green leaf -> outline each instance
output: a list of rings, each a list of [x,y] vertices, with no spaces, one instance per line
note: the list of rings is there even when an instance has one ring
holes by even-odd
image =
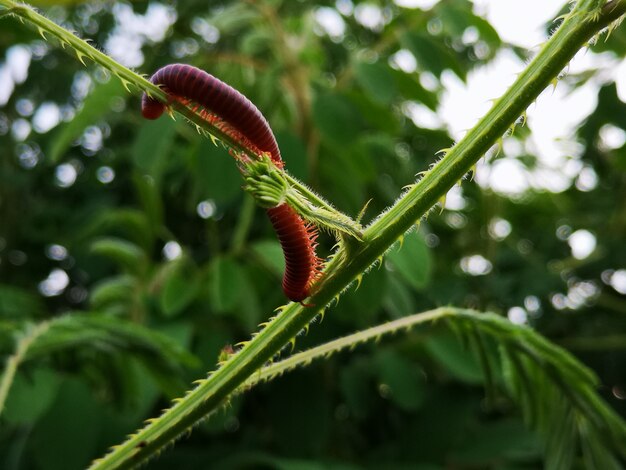
[[[504,459],[511,460],[526,461],[539,458],[541,454],[541,450],[537,436],[518,420],[507,419],[494,422],[481,423],[465,438],[463,442],[454,453],[454,460],[470,466],[480,467],[488,466],[490,462]]]
[[[102,238],[92,243],[90,247],[92,253],[112,259],[129,272],[138,273],[145,267],[147,260],[146,256],[142,249],[133,243],[119,238],[110,237],[108,238]]]
[[[196,187],[196,194],[199,199],[213,199],[217,202],[228,203],[241,194],[241,176],[234,161],[220,145],[216,146],[211,141],[204,139],[196,146],[191,146],[188,157],[189,166],[193,179],[193,183]]]
[[[440,362],[456,379],[472,384],[479,384],[483,383],[483,373],[478,361],[467,349],[462,346],[454,335],[450,334],[442,334],[429,338],[426,342],[426,346],[428,350],[438,362]]]
[[[384,297],[384,306],[389,311],[392,318],[399,318],[405,316],[409,313],[415,311],[415,302],[412,295],[412,290],[403,282],[398,278],[399,276],[395,273],[391,273],[388,277],[387,291]]]
[[[394,77],[389,66],[383,64],[379,62],[370,64],[371,63],[360,62],[355,65],[356,80],[371,99],[376,102],[386,105],[390,104],[396,95]]]
[[[0,284],[0,315],[4,318],[29,318],[39,316],[43,311],[43,306],[38,296],[26,290],[6,284]]]
[[[244,295],[240,295],[237,304],[235,314],[240,320],[241,324],[246,328],[252,331],[256,329],[264,313],[261,307],[260,303],[258,283],[253,282],[255,273],[250,270],[242,267],[240,281],[240,291],[247,293]],[[276,285],[277,291],[280,286]]]
[[[135,357],[146,365],[171,372],[178,372],[182,365],[193,366],[197,363],[194,357],[169,338],[157,332],[145,327],[117,317],[104,314],[84,312],[77,312],[54,319],[45,333],[40,336],[31,345],[26,354],[26,360],[32,360],[51,355],[63,351],[86,348],[107,355],[124,352]]]
[[[132,153],[136,165],[143,173],[152,176],[159,183],[169,159],[180,158],[180,155],[176,155],[178,149],[172,150],[175,136],[176,122],[163,116],[161,119],[151,120],[144,120],[137,134]]]
[[[81,240],[97,235],[102,235],[111,231],[122,233],[124,237],[149,250],[152,246],[155,235],[154,231],[156,227],[151,226],[145,213],[137,209],[122,208],[118,208],[101,213],[96,216],[78,236]]]
[[[374,385],[372,379],[372,372],[371,365],[368,360],[355,361],[340,370],[340,387],[344,399],[352,414],[358,419],[364,420],[373,409],[373,404],[376,399],[375,395],[373,391]]]
[[[15,424],[22,424],[33,423],[49,408],[56,396],[61,382],[61,378],[58,374],[51,370],[46,368],[38,368],[33,371],[23,372],[18,372],[15,376],[9,392],[2,416],[9,422]]]
[[[73,141],[80,137],[85,128],[97,122],[105,117],[110,111],[114,103],[126,95],[124,88],[120,81],[116,79],[110,79],[107,83],[96,85],[93,91],[84,101],[82,107],[68,124],[60,127],[58,131],[53,138],[49,152],[50,159],[54,163],[60,160],[72,144]]]
[[[438,106],[438,99],[436,94],[424,88],[421,84],[419,78],[419,74],[415,73],[406,73],[400,70],[392,70],[395,85],[398,89],[404,99],[415,101],[424,105],[433,111],[436,111]]]
[[[346,322],[364,326],[370,325],[383,303],[387,289],[387,283],[388,273],[383,269],[375,269],[362,278],[361,286],[355,285],[350,290],[343,294],[341,301],[337,306],[335,314],[342,320]],[[355,312],[359,313],[355,319]]]
[[[220,10],[219,14],[213,16],[211,20],[212,25],[218,29],[222,35],[231,35],[252,23],[258,20],[259,14],[255,9],[244,3],[235,3]]]
[[[416,289],[421,289],[429,283],[432,269],[431,254],[429,249],[423,239],[417,232],[413,231],[405,235],[403,242],[400,247],[399,244],[390,250],[387,257],[393,267],[401,275],[404,280]]]
[[[358,138],[362,120],[357,108],[343,95],[327,93],[319,93],[315,95],[313,105],[313,117],[316,125],[324,137],[334,144],[342,146],[348,146]]]
[[[137,192],[142,204],[144,212],[147,217],[149,224],[153,231],[157,232],[163,227],[163,205],[159,191],[159,186],[156,180],[147,174],[142,176],[135,174],[133,180]]]
[[[375,361],[378,371],[378,375],[381,385],[388,387],[390,394],[390,399],[400,407],[406,410],[413,411],[419,409],[424,402],[426,389],[425,376],[418,365],[412,363],[405,357],[390,349],[380,350],[375,357]]]
[[[472,26],[478,31],[480,39],[488,45],[493,53],[500,46],[501,41],[497,32],[494,28],[488,21],[481,17],[473,14],[471,4],[463,2],[449,3],[442,2],[437,5],[435,14],[440,16],[447,33],[453,36],[462,36],[468,27]]]
[[[219,256],[213,260],[209,272],[209,282],[208,287],[211,303],[215,311],[221,313],[230,311],[236,306],[241,295],[247,295],[241,290],[242,280],[244,275],[241,267],[238,263],[231,259],[223,256]]]
[[[281,276],[285,268],[285,262],[283,252],[279,242],[275,240],[263,240],[255,243],[251,246],[252,252],[261,260],[262,264],[275,274]]]
[[[103,411],[95,401],[92,393],[85,384],[75,379],[69,379],[64,382],[53,405],[36,427],[29,443],[32,448],[30,449],[37,463],[37,468],[44,470],[60,470],[84,468],[89,462],[96,449],[99,430],[99,424]]]
[[[418,63],[418,68],[423,71],[428,71],[440,77],[444,70],[448,69],[453,71],[460,79],[465,80],[465,71],[461,66],[456,58],[448,47],[438,38],[433,37],[423,32],[408,31],[402,37],[402,41],[406,48],[410,50],[416,58]]]
[[[302,138],[293,132],[277,132],[276,137],[280,147],[281,153],[289,168],[289,173],[295,177],[302,181],[307,181],[309,177],[309,169],[307,163],[307,150]]]
[[[159,298],[161,309],[164,315],[168,317],[172,317],[181,313],[195,299],[200,287],[200,279],[198,271],[191,264],[186,258],[180,258],[171,262],[165,268],[165,278],[163,288],[160,294]]]
[[[101,281],[94,285],[90,293],[90,304],[93,309],[98,310],[102,309],[117,303],[121,303],[125,304],[129,302],[132,296],[133,291],[136,282],[134,277],[127,275],[121,275],[109,278]]]

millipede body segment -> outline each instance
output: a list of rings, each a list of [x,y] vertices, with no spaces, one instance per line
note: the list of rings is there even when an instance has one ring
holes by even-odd
[[[207,116],[207,112],[215,115],[242,136],[245,142],[249,142],[258,150],[268,153],[275,165],[282,168],[283,163],[275,137],[266,119],[251,101],[235,89],[211,75],[195,67],[184,64],[171,64],[160,69],[150,78],[151,82],[162,87],[172,99],[178,100],[195,109],[199,108],[201,117]],[[281,244],[285,258],[286,268],[282,284],[284,293],[290,300],[300,302],[310,295],[310,288],[319,271],[319,261],[315,253],[317,231],[313,225],[306,224],[293,208],[284,203],[276,207],[268,209],[267,212]],[[142,115],[148,119],[156,119],[162,115],[167,105],[144,94],[142,100]]]

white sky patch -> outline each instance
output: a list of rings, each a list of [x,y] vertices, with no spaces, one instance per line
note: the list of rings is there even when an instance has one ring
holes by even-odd
[[[46,247],[46,256],[50,259],[57,261],[61,261],[67,258],[68,252],[66,248],[61,245],[55,244],[51,244]]]
[[[485,275],[492,271],[492,263],[481,255],[477,254],[476,255],[468,256],[461,259],[460,264],[461,269],[466,273],[474,276]]]
[[[528,315],[526,311],[522,307],[516,306],[509,309],[507,313],[507,316],[510,322],[514,324],[519,325],[527,324],[528,320]]]
[[[581,168],[583,165],[576,165],[572,166],[566,164],[561,170],[543,167],[535,169],[531,172],[524,170],[528,176],[528,179],[530,186],[539,190],[547,190],[553,193],[559,193],[568,189],[572,183],[572,179],[577,173],[570,176],[570,172],[566,172],[565,169],[569,167]],[[581,163],[578,161],[574,161],[574,163]]]
[[[172,8],[159,3],[150,3],[144,15],[135,14],[131,5],[123,3],[116,3],[113,8],[113,15],[118,23],[105,43],[105,50],[116,60],[129,67],[137,67],[144,63],[144,58],[141,48],[146,41],[159,42],[163,41],[170,27],[176,20],[176,11]]]
[[[401,7],[408,8],[419,8],[423,10],[429,9],[433,7],[440,0],[394,0],[395,4]]]
[[[404,103],[402,107],[404,114],[412,120],[417,127],[427,129],[441,129],[442,123],[438,115],[427,107],[416,102],[409,101]]]
[[[560,168],[564,162],[564,157],[579,156],[583,147],[572,141],[577,126],[595,109],[597,102],[598,85],[590,81],[580,87],[572,91],[562,84],[555,89],[550,87],[541,94],[534,105],[530,106],[527,113],[527,120],[528,126],[532,131],[530,138],[536,152],[543,163],[553,168]]]
[[[36,132],[42,134],[47,132],[60,123],[61,119],[61,113],[59,108],[54,102],[44,102],[39,107],[35,113],[32,120],[33,128]]]
[[[511,196],[515,196],[523,194],[530,186],[528,179],[528,174],[523,164],[516,159],[503,158],[489,164],[482,162],[477,165],[475,180],[482,187],[489,187],[498,193]]]
[[[115,176],[115,172],[111,167],[107,166],[102,166],[97,169],[96,173],[96,177],[98,181],[104,184],[109,184],[114,180]]]
[[[626,102],[626,61],[622,61],[618,66],[614,68],[614,77],[616,84],[617,92],[618,96],[622,102]]]
[[[24,141],[30,134],[31,130],[31,126],[29,122],[25,119],[16,119],[13,123],[11,128],[11,132],[14,140],[18,141]]]
[[[467,203],[463,195],[462,187],[454,185],[448,192],[446,196],[445,203],[445,209],[457,211],[461,210],[465,208]]]
[[[390,57],[390,63],[394,68],[398,68],[406,73],[412,73],[416,71],[417,67],[417,62],[415,57],[409,50],[405,49],[401,49]]]
[[[216,210],[216,203],[212,200],[206,200],[199,203],[196,208],[197,213],[201,218],[206,219],[210,218],[215,214]]]
[[[545,90],[527,111],[527,125],[532,132],[527,140],[515,144],[515,139],[505,139],[504,157],[491,164],[479,165],[476,180],[483,187],[489,187],[503,194],[520,194],[531,188],[556,192],[564,191],[574,183],[580,191],[589,191],[597,186],[597,175],[592,171],[587,171],[579,160],[583,147],[574,140],[576,128],[596,109],[598,88],[609,80],[616,80],[621,98],[626,102],[626,63],[619,61],[610,54],[595,54],[584,48],[574,58],[567,67],[566,73],[580,73],[594,69],[599,71],[592,79],[572,91],[564,82]],[[442,73],[441,83],[445,91],[437,114],[446,125],[453,138],[457,141],[492,107],[491,100],[500,97],[526,65],[510,51],[503,50],[488,64],[470,72],[465,84],[449,71]],[[490,0],[476,0],[474,11],[488,19],[505,41],[531,49],[547,40],[545,25],[555,17],[564,3],[560,0],[531,0],[519,3]],[[601,137],[608,147],[619,145],[626,139],[624,131],[608,128]],[[525,153],[538,156],[537,169],[529,170],[520,163],[503,162]]]
[[[100,127],[96,126],[88,126],[85,130],[83,134],[80,139],[81,145],[84,149],[93,154],[100,150],[103,145],[104,136]]]
[[[182,255],[182,247],[175,241],[168,241],[164,246],[162,252],[164,257],[168,260],[174,260]]]
[[[30,49],[25,46],[20,45],[16,45],[9,48],[6,55],[6,65],[10,71],[12,80],[17,84],[23,83],[26,79],[28,75],[28,68],[29,68],[32,55]]]
[[[76,169],[72,164],[68,163],[63,163],[65,164],[58,165],[55,170],[55,182],[59,187],[66,188],[71,186],[75,183],[78,173]]]
[[[443,72],[441,79],[444,91],[438,113],[442,120],[447,123],[450,133],[455,140],[459,140],[467,130],[473,127],[476,123],[492,106],[491,100],[500,97],[513,82],[517,74],[523,69],[524,65],[511,51],[501,51],[493,61],[483,67],[477,68],[469,73],[466,85],[455,74],[447,70]]]
[[[22,45],[16,45],[7,49],[6,56],[6,61],[0,65],[0,106],[4,106],[9,100],[15,88],[15,85],[24,82],[28,75],[28,69],[30,65],[31,57],[30,49]]]
[[[510,43],[527,48],[533,48],[544,42],[547,38],[545,24],[555,18],[564,4],[563,0],[526,0],[522,2],[495,0],[474,0],[474,10],[478,15],[483,16],[494,26],[503,40]]]
[[[626,142],[626,131],[611,124],[606,124],[601,127],[599,131],[600,143],[603,148],[609,150],[616,149],[622,147]]]
[[[492,218],[489,224],[488,231],[490,236],[494,239],[498,241],[504,240],[512,231],[512,227],[510,223],[506,219],[498,218]]]
[[[566,307],[573,309],[577,309],[582,307],[599,294],[599,290],[595,283],[588,281],[579,281],[569,287],[566,298]]]
[[[580,172],[575,182],[575,185],[577,189],[583,192],[587,192],[592,190],[596,188],[599,182],[599,178],[597,174],[593,168],[586,166]]]
[[[38,287],[41,294],[47,297],[50,297],[60,295],[66,288],[69,284],[70,279],[65,271],[61,269],[55,268],[50,273],[46,279],[39,283]]]
[[[357,22],[358,22],[365,27],[374,31],[380,31],[386,22],[382,9],[378,5],[367,3],[361,3],[354,8],[354,16]]]
[[[582,260],[586,258],[592,254],[596,247],[597,243],[596,237],[589,231],[582,229],[576,231],[569,236],[568,241],[572,252],[572,256],[577,259]]]
[[[616,271],[611,275],[610,280],[610,284],[615,290],[621,294],[626,294],[626,269],[621,269]]]
[[[10,71],[5,65],[0,65],[0,106],[5,106],[13,92],[15,85],[11,78]]]
[[[206,20],[202,18],[197,17],[192,20],[191,25],[193,31],[197,34],[202,37],[203,40],[210,44],[217,43],[220,37],[220,33],[218,28],[211,24]]]
[[[317,24],[329,37],[338,39],[342,38],[345,33],[346,25],[344,20],[340,14],[336,9],[328,7],[320,7],[315,12],[315,20]]]

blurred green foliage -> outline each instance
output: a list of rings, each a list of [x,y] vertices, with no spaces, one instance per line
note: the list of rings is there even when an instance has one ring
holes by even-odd
[[[0,60],[6,65],[18,46],[31,55],[28,73],[0,110],[0,352],[8,359],[32,323],[51,320],[51,328],[21,361],[0,419],[0,467],[10,469],[80,469],[165,406],[215,365],[220,350],[248,337],[284,300],[280,287],[283,264],[280,248],[265,216],[240,189],[242,184],[232,159],[180,120],[142,121],[138,101],[101,70],[84,67],[11,19],[0,20]],[[276,133],[288,169],[344,211],[356,215],[370,199],[364,222],[385,209],[453,140],[445,128],[420,128],[405,113],[408,101],[438,111],[444,90],[442,77],[452,73],[461,80],[508,49],[525,58],[525,53],[499,40],[496,30],[464,0],[441,1],[428,10],[401,8],[390,2],[204,2],[193,0],[170,6],[153,2],[48,2],[47,15],[105,48],[123,41],[130,65],[147,74],[170,62],[186,62],[203,68],[245,93],[265,114]],[[602,132],[626,129],[626,107],[611,82],[602,84],[595,109],[581,125],[574,140],[583,149],[571,158],[582,172],[598,176],[596,185],[572,184],[559,193],[535,188],[516,196],[502,195],[472,181],[463,182],[461,206],[436,212],[364,278],[359,290],[347,292],[324,320],[296,343],[300,349],[379,322],[449,303],[506,313],[523,311],[531,325],[552,340],[568,347],[600,376],[606,401],[626,415],[626,299],[611,278],[626,269],[626,144],[607,148]],[[480,365],[450,336],[438,332],[388,341],[294,372],[237,399],[149,467],[156,468],[534,468],[540,466],[542,449],[537,437],[523,426],[519,411],[503,400],[486,409]],[[525,145],[522,157],[500,153],[496,159],[514,159],[530,171],[543,165],[527,143],[532,130],[523,129],[507,139]],[[581,229],[595,236],[595,251],[581,260],[572,256],[567,237]],[[626,56],[626,29],[620,28],[593,50]],[[54,103],[62,121],[52,129],[38,128],[37,117],[43,103]],[[317,20],[323,13],[340,19],[344,32],[328,34]],[[581,87],[594,76],[592,71],[567,76],[561,87]],[[398,65],[397,51],[411,52],[417,67],[408,73]],[[477,254],[490,263],[482,276],[466,268]],[[380,21],[368,27],[357,12],[372,7]],[[162,36],[156,23],[131,27],[131,18],[161,19]],[[321,255],[331,253],[333,239],[321,237]]]

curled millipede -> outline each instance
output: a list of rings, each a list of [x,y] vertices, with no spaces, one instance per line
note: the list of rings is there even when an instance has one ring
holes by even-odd
[[[244,145],[250,144],[262,152],[267,152],[276,166],[282,168],[283,163],[275,137],[266,119],[251,101],[235,89],[211,75],[195,67],[184,64],[170,64],[156,71],[150,79],[151,83],[161,86],[168,94],[172,100],[177,100],[199,112],[200,116],[207,119],[214,115],[234,129],[234,133]],[[301,302],[310,295],[310,287],[318,275],[320,262],[315,253],[317,232],[314,226],[306,223],[292,207],[284,203],[266,210],[279,239],[285,259],[286,267],[282,283],[283,292],[290,300]],[[142,115],[148,119],[156,119],[162,115],[167,105],[144,94],[142,100]]]

